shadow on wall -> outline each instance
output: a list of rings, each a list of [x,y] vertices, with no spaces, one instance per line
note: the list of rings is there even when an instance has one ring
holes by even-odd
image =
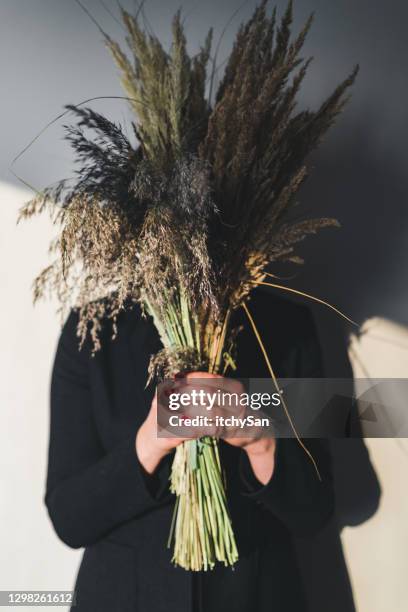
[[[359,438],[339,438],[330,440],[331,447],[336,501],[336,517],[313,540],[297,539],[296,544],[299,564],[311,612],[327,612],[330,601],[330,612],[355,612],[354,601],[340,537],[341,530],[346,526],[360,525],[374,515],[378,507],[381,494],[380,485],[370,459],[364,440]],[[353,374],[347,351],[347,342],[341,326],[333,316],[326,318],[326,312],[323,316],[315,316],[317,323],[325,319],[324,335],[319,329],[323,348],[328,342],[336,347],[335,358],[323,350],[326,376],[332,378],[345,378],[352,379]]]
[[[289,285],[322,297],[337,305],[355,320],[361,322],[373,316],[379,316],[408,325],[408,292],[405,284],[400,281],[407,276],[407,258],[408,240],[406,232],[408,225],[408,198],[403,157],[398,158],[398,149],[388,146],[389,150],[381,147],[374,129],[379,119],[369,115],[362,117],[351,117],[346,110],[345,116],[339,119],[339,123],[327,137],[327,141],[312,159],[312,169],[299,197],[300,206],[293,211],[294,216],[307,217],[329,216],[337,218],[342,224],[339,230],[325,229],[316,237],[307,240],[298,247],[307,264],[295,271],[296,277]],[[348,130],[342,131],[343,123],[350,125]]]
[[[350,570],[358,609],[362,612],[389,609],[405,609],[407,592],[405,576],[406,550],[403,543],[406,538],[406,503],[401,496],[406,475],[402,461],[408,458],[402,439],[367,440],[378,474],[373,469],[364,439],[351,438],[331,440],[336,500],[337,520],[333,522],[312,541],[297,540],[299,561],[309,599],[311,612],[327,612],[327,602],[330,601],[330,612],[353,612],[355,608],[343,551],[339,535],[343,528],[360,526],[375,515],[374,520],[357,531],[347,529],[343,541],[348,566]],[[359,335],[352,335],[348,348],[355,379],[408,378],[408,327],[376,317],[365,323]],[[320,310],[314,314],[320,327],[323,345],[331,345],[330,350],[324,353],[328,376],[349,377],[352,373],[346,350],[347,343],[337,319]],[[406,397],[393,397],[393,405],[406,405]],[[381,495],[379,477],[386,494],[382,499],[381,510],[377,513]],[[383,403],[378,397],[378,404],[387,405],[388,394]],[[396,384],[394,388],[403,392],[404,387]]]
[[[383,316],[404,325],[408,325],[407,292],[401,280],[405,275],[407,241],[405,229],[408,225],[407,189],[401,162],[394,151],[389,154],[379,146],[374,129],[377,120],[368,114],[364,117],[347,118],[351,129],[343,132],[340,125],[327,138],[327,142],[314,157],[311,175],[300,195],[299,216],[331,216],[340,220],[342,229],[322,231],[317,238],[306,241],[299,250],[307,262],[288,285],[325,299],[339,307],[358,323],[373,316]],[[299,561],[308,595],[311,612],[327,612],[327,602],[330,601],[330,612],[353,612],[355,607],[340,538],[343,527],[361,525],[377,512],[381,495],[381,488],[364,441],[359,439],[332,440],[333,464],[337,510],[337,523],[333,522],[312,542],[297,541]],[[307,302],[313,312],[321,341],[327,377],[352,377],[352,370],[347,356],[348,334],[356,330],[350,328],[324,307]],[[401,342],[401,325],[387,323],[388,344],[372,342],[366,334],[363,350],[355,338],[352,347],[366,367],[363,372],[353,365],[355,376],[367,377],[408,376],[408,352],[389,360],[390,351],[396,348],[396,335]],[[367,585],[355,582],[352,574],[357,600],[365,601]],[[368,568],[366,575],[374,575],[373,568]],[[362,612],[371,608],[361,607]]]

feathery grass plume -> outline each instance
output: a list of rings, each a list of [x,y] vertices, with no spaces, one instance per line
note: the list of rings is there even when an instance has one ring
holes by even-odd
[[[297,243],[321,228],[338,225],[335,220],[326,218],[289,222],[284,219],[307,175],[307,157],[319,143],[344,106],[347,92],[356,77],[357,67],[316,110],[296,110],[297,96],[311,60],[299,57],[312,22],[311,16],[297,36],[291,38],[292,1],[277,24],[276,9],[269,17],[266,0],[261,1],[249,21],[240,28],[212,107],[206,96],[207,66],[210,58],[212,30],[198,54],[189,56],[180,11],[173,18],[173,44],[167,52],[157,37],[144,31],[137,18],[121,10],[130,57],[105,33],[105,41],[117,65],[134,114],[132,144],[119,126],[89,108],[67,107],[78,121],[65,129],[79,166],[74,182],[63,181],[41,193],[20,212],[23,219],[47,210],[60,230],[52,249],[55,260],[35,281],[34,294],[36,299],[55,291],[63,309],[76,305],[80,310],[78,333],[83,343],[89,328],[96,351],[103,318],[115,319],[128,300],[141,303],[144,312],[152,317],[164,348],[150,360],[149,379],[171,376],[181,370],[203,370],[223,374],[233,367],[236,330],[231,325],[231,315],[239,306],[245,308],[255,285],[266,283],[268,265],[279,260],[302,263],[295,250]],[[176,450],[170,485],[177,498],[170,539],[174,546],[173,562],[192,571],[212,569],[217,561],[231,566],[239,558],[230,517],[216,438],[207,437],[180,445]]]
[[[205,88],[212,38],[212,29],[208,34],[204,45],[193,59],[187,54],[186,41],[179,10],[173,19],[173,43],[170,53],[166,52],[157,38],[145,32],[134,17],[122,8],[122,18],[127,31],[126,41],[132,53],[131,62],[117,43],[106,36],[106,42],[120,71],[123,87],[132,100],[131,105],[138,119],[138,133],[142,147],[147,157],[164,167],[182,152],[195,150],[205,134],[209,111],[209,106],[205,96]]]
[[[273,244],[279,236],[279,222],[292,204],[295,196],[307,175],[305,161],[308,155],[318,144],[345,104],[344,92],[352,85],[357,73],[357,68],[337,88],[316,112],[302,111],[295,113],[296,96],[312,59],[302,60],[299,55],[312,22],[311,16],[297,37],[291,43],[292,2],[288,5],[280,24],[276,27],[276,11],[268,18],[265,1],[259,5],[250,21],[240,29],[218,92],[215,106],[210,116],[207,136],[199,148],[199,154],[211,164],[216,204],[222,221],[212,235],[214,241],[210,246],[223,262],[220,266],[225,288],[238,281],[238,302],[242,295],[242,282],[248,273],[248,262],[261,261],[265,264],[272,259],[270,249],[276,254]],[[223,251],[219,250],[219,243],[226,245]],[[316,221],[316,230],[322,224]],[[327,219],[323,225],[331,224]]]

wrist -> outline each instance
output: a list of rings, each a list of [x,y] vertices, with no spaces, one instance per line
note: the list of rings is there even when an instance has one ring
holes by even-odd
[[[267,439],[262,439],[254,441],[245,448],[254,476],[264,486],[270,481],[273,475],[275,466],[275,455],[276,441],[271,438]]]
[[[169,452],[166,448],[162,448],[160,445],[156,444],[157,440],[155,432],[150,432],[150,436],[146,423],[146,421],[139,429],[136,436],[135,445],[136,454],[140,462],[147,473],[152,474],[155,470],[161,461]]]
[[[244,447],[248,457],[258,457],[263,455],[267,455],[274,454],[276,446],[276,440],[273,438],[263,438],[252,441]]]

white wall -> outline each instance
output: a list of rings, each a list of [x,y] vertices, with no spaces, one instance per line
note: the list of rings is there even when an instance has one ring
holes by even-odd
[[[16,226],[17,211],[30,194],[0,182],[0,261],[1,303],[0,330],[0,467],[1,477],[0,510],[0,590],[70,590],[80,555],[79,551],[71,550],[59,541],[54,534],[43,503],[48,437],[48,390],[51,366],[60,324],[53,303],[42,303],[33,309],[31,293],[31,281],[47,262],[47,250],[51,234],[51,225],[45,217]]]
[[[1,477],[0,526],[0,590],[36,589],[71,590],[81,552],[65,547],[54,535],[43,504],[48,434],[48,392],[50,371],[59,325],[53,303],[42,303],[33,309],[31,299],[31,281],[47,262],[47,250],[52,231],[47,219],[37,219],[16,227],[16,212],[29,195],[7,184],[0,184],[0,277],[1,281],[0,354],[0,455]],[[369,440],[368,445],[383,488],[383,496],[379,512],[363,526],[345,530],[343,538],[359,612],[405,612],[408,608],[407,554],[408,534],[408,497],[406,492],[408,447],[405,441],[383,440]],[[406,376],[408,372],[407,349],[393,342],[383,343],[367,336],[354,348],[369,368],[372,376]],[[404,341],[408,347],[407,331],[380,321],[382,328],[377,335]],[[355,362],[356,375],[361,375]]]
[[[358,612],[406,612],[408,608],[408,583],[407,579],[408,561],[408,525],[407,521],[408,513],[407,479],[408,469],[408,445],[406,440],[380,439],[368,439],[366,441],[374,467],[379,478],[382,489],[382,497],[378,511],[369,521],[355,528],[346,528],[343,532],[342,539],[355,597]]]
[[[345,529],[342,538],[359,612],[406,612],[408,608],[408,583],[407,579],[408,563],[408,497],[407,493],[408,473],[408,440],[404,438],[398,439],[367,439],[366,442],[382,488],[382,497],[379,509],[371,519],[359,527]],[[373,318],[365,323],[361,340],[353,336],[350,346],[350,355],[355,378],[408,378],[408,329],[389,321],[378,318]],[[406,397],[402,400],[406,409]]]

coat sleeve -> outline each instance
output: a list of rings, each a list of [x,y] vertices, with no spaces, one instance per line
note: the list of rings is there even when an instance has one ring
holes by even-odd
[[[331,456],[328,441],[324,439],[308,439],[302,441],[312,456],[318,468],[319,475],[306,452],[295,438],[281,438],[276,440],[275,466],[273,474],[269,482],[264,486],[256,479],[245,451],[241,455],[240,470],[242,493],[263,506],[287,526],[294,536],[302,537],[312,535],[317,532],[327,523],[334,513],[334,494]],[[301,378],[319,378],[324,376],[321,351],[315,326],[309,311],[305,309],[302,314],[302,338],[296,349],[296,371],[294,375]]]
[[[45,500],[49,515],[58,536],[69,546],[77,548],[92,544],[123,523],[141,516],[168,502],[170,497],[167,486],[171,460],[170,455],[162,461],[154,476],[147,475],[139,461],[135,449],[136,431],[107,453],[103,450],[92,415],[88,371],[90,355],[89,350],[79,350],[76,330],[78,315],[72,310],[60,336],[52,373],[50,403],[51,407],[47,478]]]

